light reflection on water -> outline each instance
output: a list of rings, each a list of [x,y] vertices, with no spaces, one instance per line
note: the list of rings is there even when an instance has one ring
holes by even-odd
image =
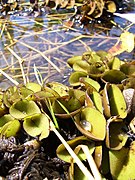
[[[67,67],[66,60],[74,55],[81,55],[84,51],[88,50],[89,47],[96,51],[99,50],[107,50],[115,44],[121,32],[120,29],[113,26],[111,27],[102,28],[100,24],[96,26],[97,31],[93,31],[94,28],[90,24],[87,29],[83,29],[79,27],[79,23],[75,25],[75,29],[67,31],[63,27],[61,20],[57,21],[55,19],[47,18],[47,16],[43,16],[39,18],[17,16],[11,15],[13,16],[7,17],[7,21],[5,24],[5,30],[2,35],[0,43],[0,68],[10,75],[14,80],[15,78],[18,82],[22,82],[22,73],[20,69],[20,65],[17,58],[18,57],[22,60],[22,64],[26,75],[30,81],[36,81],[33,68],[35,65],[41,74],[43,79],[46,81],[50,81],[67,82],[68,76],[71,70]],[[123,28],[127,26],[129,22],[123,19],[115,17],[117,18],[113,19]],[[119,57],[122,59],[134,59],[134,52],[131,53],[124,53]],[[46,57],[52,61],[61,71],[61,73],[59,73],[47,62]],[[4,79],[0,76],[2,82],[1,86],[6,86],[6,78]],[[6,47],[11,48],[17,55],[17,57],[9,52],[9,51]],[[130,28],[131,32],[135,33],[135,25]],[[82,36],[80,35],[87,33],[89,36]]]

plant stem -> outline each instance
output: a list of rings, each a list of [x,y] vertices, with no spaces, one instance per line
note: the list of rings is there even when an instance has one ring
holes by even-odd
[[[74,160],[80,169],[88,179],[89,180],[94,180],[94,177],[92,175],[84,165],[78,157],[67,143],[57,130],[54,126],[52,122],[52,120],[50,123],[51,129],[57,136],[63,144],[67,150]]]

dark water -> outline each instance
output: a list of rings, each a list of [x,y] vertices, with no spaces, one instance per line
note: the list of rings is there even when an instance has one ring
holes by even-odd
[[[101,25],[100,21],[94,24],[90,23],[87,27],[83,26],[76,20],[75,24],[72,29],[68,30],[63,26],[63,22],[71,16],[72,12],[65,14],[66,13],[60,15],[56,14],[52,15],[53,14],[48,15],[44,13],[43,15],[35,18],[31,15],[29,16],[24,13],[23,16],[18,14],[6,16],[2,19],[0,19],[1,32],[0,51],[0,68],[12,78],[20,83],[24,81],[22,78],[21,64],[27,81],[37,81],[35,76],[34,67],[40,73],[40,77],[46,82],[50,81],[67,82],[68,76],[71,70],[66,63],[67,59],[75,55],[80,55],[86,51],[90,48],[96,51],[99,50],[103,50],[107,51],[117,42],[118,38],[122,32],[127,26],[131,24],[130,22],[124,19],[117,17],[110,17],[110,19],[105,19]],[[130,60],[135,58],[135,53],[134,51],[130,53],[123,53],[118,56],[122,59]],[[1,85],[2,88],[5,88],[13,83],[9,81],[7,77],[0,75]],[[129,29],[130,32],[135,33],[135,25],[132,25]],[[116,22],[121,28],[114,26],[114,24],[110,22],[112,21]],[[48,61],[48,59],[54,64],[52,66]]]

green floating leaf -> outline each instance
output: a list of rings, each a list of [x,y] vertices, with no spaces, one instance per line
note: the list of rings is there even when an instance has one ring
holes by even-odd
[[[81,60],[79,61],[75,63],[74,63],[73,67],[74,71],[78,71],[88,73],[90,68],[90,66],[88,62]]]
[[[126,63],[121,65],[120,70],[121,71],[125,74],[129,76],[135,76],[135,61],[130,62],[132,63]]]
[[[86,89],[90,87],[94,88],[96,91],[99,91],[100,87],[100,84],[96,81],[90,78],[84,77],[82,77],[78,80],[83,84],[84,84]]]
[[[87,75],[87,73],[83,72],[74,72],[70,75],[69,80],[69,82],[71,86],[77,86],[81,85],[81,82],[78,80],[82,77],[86,77]]]
[[[103,115],[99,111],[95,109],[90,107],[88,107],[84,108],[81,112],[80,116],[78,115],[77,115],[73,118],[75,118],[75,123],[77,127],[81,132],[83,134],[89,138],[95,140],[104,140],[106,132],[106,120]]]
[[[130,180],[128,179],[133,180],[135,179],[135,142],[134,140],[131,144],[130,149],[128,154],[126,153],[122,155],[127,157],[125,162],[124,163],[120,172],[117,178],[119,180]]]
[[[111,54],[107,52],[102,50],[98,50],[96,53],[99,57],[100,55],[101,60],[103,61],[107,61],[107,62],[112,60],[114,58]]]
[[[4,92],[3,97],[3,101],[6,106],[9,107],[14,103],[22,99],[28,99],[29,97],[29,99],[33,98],[31,96],[33,93],[33,91],[25,87],[21,86],[22,87],[18,87],[14,86],[16,87],[10,87]]]
[[[8,122],[14,120],[14,119],[10,114],[6,114],[0,118],[0,127],[1,127]]]
[[[19,98],[17,99],[15,99],[17,100],[13,102],[17,102],[20,98],[21,101],[21,99],[25,99],[32,100],[32,96],[34,92],[31,90],[25,87],[20,87],[22,88],[18,88],[17,92],[18,91]]]
[[[81,103],[80,102],[80,101],[75,98],[71,98],[68,100],[58,99],[58,101],[54,101],[52,105],[54,112],[54,113],[59,114],[64,114],[67,112],[65,111],[72,112],[82,107]],[[59,104],[61,103],[63,106],[63,107]],[[66,108],[63,108],[64,107]]]
[[[128,137],[122,130],[125,126],[125,124],[122,119],[116,119],[113,121],[109,121],[108,119],[107,123],[107,127],[106,142],[106,146],[111,149],[114,150],[118,150],[122,148],[126,143]]]
[[[103,109],[102,104],[101,96],[97,91],[93,91],[91,95],[90,96],[94,104],[94,105],[98,111],[99,110],[102,114],[103,113]]]
[[[80,169],[77,164],[74,164],[74,177],[72,177],[73,179],[78,180],[88,180],[88,179]],[[70,172],[69,171],[69,173],[70,173]]]
[[[117,84],[122,83],[120,82],[126,78],[126,75],[122,72],[118,70],[114,69],[107,71],[104,73],[103,74],[102,79],[105,83],[106,82]]]
[[[21,127],[21,125],[19,121],[17,120],[13,120],[8,122],[1,128],[1,135],[2,135],[8,138],[8,137],[15,136],[17,135]]]
[[[30,116],[36,114],[41,113],[40,109],[39,108],[35,102],[33,101],[23,100],[21,100],[15,103],[10,107],[9,111],[12,116],[17,119],[22,119],[28,116]]]
[[[49,120],[48,116],[47,116],[44,114],[40,114],[42,113],[38,114],[24,118],[23,127],[24,129],[30,136],[35,137],[39,135],[40,135],[39,139],[42,140],[44,138],[48,137],[49,133]]]
[[[88,146],[89,150],[91,154],[94,152],[95,147],[95,143],[91,141],[89,141],[86,137],[82,136],[78,137],[77,137],[69,141],[67,141],[67,142],[73,150],[79,145],[83,144]],[[70,162],[69,163],[71,162],[71,158],[72,158],[70,154],[68,152],[63,144],[62,144],[60,145],[59,145],[56,152],[58,157],[66,162]],[[80,150],[78,154],[78,156],[81,160],[85,160],[86,158],[86,156],[82,150]]]
[[[48,87],[43,87],[45,88],[41,91],[34,93],[34,96],[36,100],[41,101],[39,100],[44,100],[48,98],[53,100],[61,96],[54,90]]]
[[[83,105],[84,105],[85,97],[85,92],[79,89],[69,89],[69,96],[76,99]]]
[[[121,91],[117,85],[113,84],[108,85],[110,84],[108,84],[107,90],[109,102],[110,108],[111,112],[110,110],[112,116],[118,116],[122,118],[125,118],[127,116],[127,112],[126,109],[127,109],[125,100],[123,95]]]
[[[82,60],[89,61],[90,58],[91,60],[91,56],[92,52],[91,50],[89,51],[84,52],[82,56]]]
[[[94,64],[98,62],[98,63],[101,62],[102,62],[100,57],[101,56],[97,55],[97,53],[93,51],[91,54],[91,56],[88,61],[90,64]]]
[[[71,68],[73,65],[73,64],[81,60],[82,60],[82,56],[74,56],[72,57],[67,60],[67,62],[70,66]]]
[[[50,82],[52,83],[47,83],[48,88],[49,87],[58,94],[60,94],[58,95],[62,97],[63,96],[67,96],[68,94],[69,87],[60,83],[56,82]]]
[[[32,83],[28,83],[26,84],[26,88],[27,88],[31,90],[35,93],[41,91],[41,85],[37,84],[38,83],[34,83],[30,82]]]
[[[112,69],[119,70],[120,68],[121,62],[119,58],[115,57],[110,61],[109,60],[108,65],[110,69]]]
[[[134,88],[135,90],[135,77],[131,77],[124,79],[121,83],[123,84],[124,88],[125,89]]]
[[[37,101],[44,100],[48,98],[51,99],[55,99],[59,97],[59,95],[57,95],[57,97],[52,94],[52,93],[44,91],[40,91],[36,93],[34,93],[34,96]]]
[[[57,99],[57,100],[53,102],[52,107],[54,112],[57,117],[65,119],[73,117],[73,116],[79,112],[82,106],[82,105],[78,99],[74,98],[70,98],[69,100]]]
[[[97,77],[101,77],[104,72],[106,68],[103,62],[101,61],[99,62],[97,62],[91,65],[89,69],[89,75],[91,76],[94,75],[92,76],[96,78]]]
[[[110,167],[110,171],[114,179],[118,179],[118,176],[121,170],[122,169],[126,159],[127,159],[128,154],[129,150],[128,148],[123,147],[122,149],[118,150],[109,150],[109,155]],[[120,180],[128,180],[130,176],[127,176],[127,179],[126,177],[126,173],[123,179]],[[129,171],[130,173],[130,170]]]

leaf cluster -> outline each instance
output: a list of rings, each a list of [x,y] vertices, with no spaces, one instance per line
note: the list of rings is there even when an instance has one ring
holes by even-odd
[[[42,86],[35,83],[28,83],[25,85],[21,85],[10,87],[6,90],[0,92],[0,135],[5,137],[18,136],[22,127],[29,136],[31,136],[39,139],[39,141],[48,137],[52,126],[52,120],[56,129],[60,130],[59,122],[72,120],[81,135],[72,139],[67,142],[82,161],[88,158],[84,152],[80,148],[80,147],[84,148],[83,145],[87,146],[89,152],[93,157],[96,164],[101,174],[107,177],[108,173],[115,179],[122,179],[123,176],[126,176],[125,172],[130,171],[130,179],[135,179],[132,166],[134,155],[134,139],[132,139],[132,143],[129,144],[129,131],[133,136],[135,132],[134,125],[134,118],[135,80],[135,61],[127,62],[122,61],[118,58],[113,56],[109,53],[102,51],[89,51],[83,53],[82,56],[75,56],[67,60],[68,64],[74,70],[69,77],[69,81],[70,87],[57,82],[50,82]],[[61,144],[57,149],[57,153],[58,157],[67,162],[69,162],[74,169],[70,168],[70,176],[75,179],[78,173],[78,168],[75,166],[70,154],[68,153],[63,144]]]

